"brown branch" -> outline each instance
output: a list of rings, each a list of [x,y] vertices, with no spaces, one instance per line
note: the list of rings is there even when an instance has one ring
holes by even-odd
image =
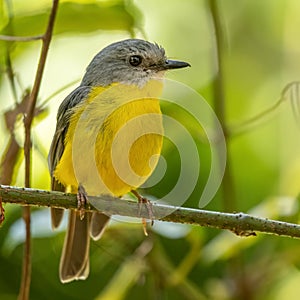
[[[10,54],[8,47],[6,47],[5,62],[6,66],[6,70],[5,70],[8,77],[9,82],[11,87],[12,93],[14,97],[14,101],[17,105],[18,99],[16,87],[15,80],[15,75],[14,73],[12,64]]]
[[[49,19],[48,25],[45,33],[42,39],[43,41],[41,53],[38,66],[34,83],[30,96],[26,113],[24,117],[25,137],[24,147],[25,165],[25,186],[30,188],[30,163],[31,141],[31,125],[33,120],[35,108],[40,87],[42,79],[44,69],[49,47],[51,39],[59,0],[53,0],[53,4]]]
[[[18,156],[21,152],[20,146],[19,145],[14,135],[12,134],[11,134],[5,150],[1,159],[0,166],[0,180],[1,184],[11,184],[12,182],[14,171],[15,166],[18,158]]]
[[[227,213],[212,211],[170,206],[153,203],[153,207],[154,219],[164,221],[210,227],[229,230],[241,236],[253,236],[256,232],[260,232],[285,236],[300,238],[300,225],[257,217],[243,213]],[[77,209],[77,199],[76,195],[53,191],[48,191],[33,189],[12,187],[0,185],[0,196],[3,202],[24,205],[50,207],[69,209]],[[145,204],[140,211],[137,202],[106,195],[99,197],[89,196],[90,203],[96,203],[97,209],[93,207],[85,209],[88,211],[101,211],[110,215],[117,215],[133,217],[142,217],[149,218],[149,213]]]
[[[41,53],[34,83],[29,99],[27,108],[24,117],[25,139],[24,146],[25,168],[25,186],[30,188],[31,150],[31,127],[34,116],[35,109],[38,95],[41,83],[46,60],[54,26],[55,19],[57,11],[58,5],[59,0],[53,0],[52,10],[51,11],[46,31],[42,38],[43,43],[42,46]],[[23,208],[23,218],[26,225],[26,236],[24,253],[22,277],[20,291],[18,299],[23,300],[29,299],[29,295],[31,278],[31,262],[30,223],[31,223],[30,216],[30,207],[28,206]]]
[[[23,209],[23,221],[24,219],[26,233],[25,238],[25,242],[23,258],[22,271],[21,283],[18,298],[18,300],[28,300],[29,298],[30,289],[31,277],[31,225],[30,206],[25,206]]]
[[[0,183],[7,185],[12,184],[13,174],[18,172],[19,164],[16,168],[16,164],[18,160],[19,155],[21,152],[21,148],[15,137],[15,126],[19,115],[24,115],[26,111],[28,103],[29,97],[29,92],[27,89],[22,96],[22,101],[16,104],[14,108],[9,110],[5,111],[4,116],[6,127],[10,134],[10,138],[2,155],[0,163]],[[38,106],[35,110],[35,117],[45,110]]]
[[[0,227],[1,225],[5,219],[5,214],[4,216],[5,209],[3,207],[3,203],[1,195],[0,198]]]
[[[10,52],[11,46],[12,43],[5,43],[5,65],[6,69],[5,71],[8,77],[8,78],[14,98],[14,102],[17,103],[18,101],[16,86],[15,81],[15,75],[13,69]],[[14,16],[12,5],[11,1],[6,1],[7,12],[8,20],[6,28],[6,34],[9,35],[13,35],[14,29],[12,23]]]
[[[0,183],[8,185],[12,183],[13,176],[15,169],[16,163],[21,150],[19,145],[16,140],[14,130],[15,132],[15,126],[17,119],[20,114],[24,114],[28,103],[29,97],[29,92],[25,91],[21,102],[16,104],[16,106],[12,109],[5,111],[4,115],[5,123],[6,127],[10,134],[10,138],[8,142],[1,158],[0,169]]]

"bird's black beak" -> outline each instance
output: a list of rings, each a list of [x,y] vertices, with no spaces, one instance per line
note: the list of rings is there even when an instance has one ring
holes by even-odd
[[[189,63],[181,61],[171,60],[166,60],[164,65],[163,67],[165,70],[174,69],[189,67],[192,66]]]

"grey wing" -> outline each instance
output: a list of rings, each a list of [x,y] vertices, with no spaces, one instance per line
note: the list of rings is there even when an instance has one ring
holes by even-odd
[[[63,153],[64,149],[64,141],[69,124],[70,118],[72,113],[72,109],[80,103],[86,98],[90,91],[92,87],[84,86],[80,86],[75,89],[72,93],[67,96],[61,104],[58,111],[57,118],[57,123],[56,128],[50,148],[48,159],[48,165],[51,176],[53,182],[53,173]]]
[[[72,109],[84,100],[90,92],[91,88],[86,86],[80,86],[67,96],[61,104],[58,111],[57,118],[57,123],[56,128],[50,148],[48,159],[48,165],[51,176],[51,190],[60,191],[65,191],[65,187],[59,182],[54,178],[53,173],[64,151],[64,142],[67,130],[69,125],[70,117],[72,113]],[[63,215],[63,209],[51,208],[52,227],[57,228],[61,222]]]

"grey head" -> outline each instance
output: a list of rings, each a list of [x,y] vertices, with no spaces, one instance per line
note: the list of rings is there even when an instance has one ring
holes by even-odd
[[[160,73],[170,69],[182,68],[185,67],[190,66],[188,63],[180,61],[168,60],[165,54],[165,50],[156,44],[150,43],[150,42],[138,39],[129,39],[110,44],[96,55],[88,66],[85,74],[81,83],[82,86],[106,86],[112,83],[118,82],[126,84],[134,84],[141,86],[146,83],[149,79],[160,75]]]

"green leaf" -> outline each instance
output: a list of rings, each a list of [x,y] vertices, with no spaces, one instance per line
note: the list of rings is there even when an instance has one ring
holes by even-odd
[[[123,30],[132,31],[135,23],[134,17],[127,11],[124,3],[122,2],[116,4],[110,5],[106,3],[90,3],[86,4],[71,2],[66,3],[62,3],[59,7],[54,32],[55,34],[66,33],[85,33],[98,30]],[[13,20],[12,25],[14,29],[14,34],[18,36],[26,36],[43,34],[46,27],[50,9],[49,10],[41,11],[35,11],[31,14],[23,15],[16,15]],[[3,30],[4,34],[7,30],[7,25]]]

